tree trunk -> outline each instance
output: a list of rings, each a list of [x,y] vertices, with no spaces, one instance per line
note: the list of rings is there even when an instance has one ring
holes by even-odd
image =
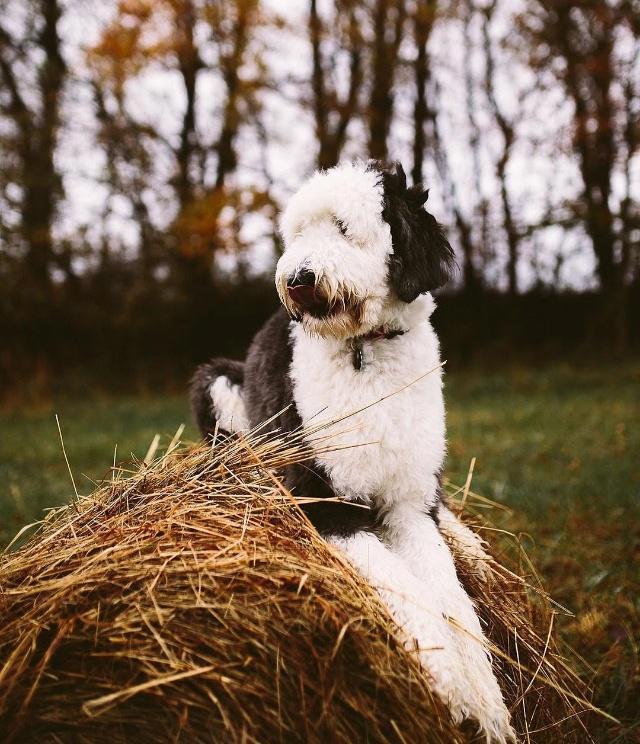
[[[399,46],[402,38],[406,12],[406,3],[402,0],[377,0],[374,10],[374,37],[372,53],[373,74],[368,108],[369,128],[369,153],[372,158],[383,160],[387,157],[387,143],[393,112],[394,98],[393,93],[394,73],[397,67]],[[388,33],[390,27],[393,33]]]
[[[490,25],[498,0],[494,0],[483,9],[483,22],[482,29],[485,64],[485,91],[496,123],[502,135],[502,152],[496,164],[496,174],[500,187],[500,193],[503,215],[503,227],[506,235],[508,248],[507,269],[508,291],[510,295],[515,296],[518,290],[517,283],[517,266],[519,255],[519,248],[520,236],[514,220],[507,183],[507,171],[515,135],[514,125],[503,114],[496,97],[494,80],[495,66],[490,35]]]
[[[578,158],[583,184],[583,200],[586,207],[585,226],[591,240],[596,259],[596,270],[600,287],[600,310],[597,324],[599,337],[605,338],[614,351],[623,351],[628,339],[626,290],[623,264],[616,260],[617,236],[614,227],[614,217],[610,205],[611,183],[615,160],[615,108],[611,99],[611,84],[614,78],[613,55],[615,27],[615,9],[603,4],[591,9],[593,13],[589,51],[585,53],[580,38],[580,27],[571,16],[571,6],[562,6],[558,11],[558,49],[565,62],[564,83],[574,105],[574,148]]]
[[[53,255],[52,227],[62,186],[54,161],[60,118],[60,99],[66,71],[65,65],[61,55],[61,44],[57,26],[61,15],[58,0],[39,0],[43,24],[38,41],[45,57],[38,71],[38,89],[41,111],[38,120],[32,113],[31,118],[32,133],[24,135],[22,155],[23,180],[22,231],[28,249],[27,266],[35,299],[46,305],[51,293],[50,273]]]
[[[195,138],[195,107],[197,75],[201,65],[199,55],[194,42],[195,12],[192,0],[183,0],[177,8],[175,19],[180,40],[179,45],[179,67],[183,82],[186,99],[186,105],[183,117],[179,147],[177,153],[178,172],[177,187],[178,198],[181,210],[192,201],[193,195],[190,170],[196,145]]]
[[[427,116],[431,124],[434,151],[436,166],[443,185],[443,195],[448,208],[453,213],[463,255],[462,270],[462,283],[464,292],[471,295],[479,293],[482,289],[482,284],[474,263],[474,258],[477,254],[477,247],[474,243],[470,221],[466,219],[460,207],[456,184],[452,176],[446,149],[442,141],[436,112],[438,99],[438,88],[434,87],[433,94],[434,108],[428,107]]]
[[[317,10],[317,0],[310,0],[309,25],[309,34],[312,50],[312,75],[311,79],[313,95],[313,107],[316,135],[319,145],[317,161],[320,168],[328,168],[328,154],[327,117],[328,113],[325,92],[325,76],[322,58],[321,43],[322,36],[321,23]]]
[[[257,5],[257,0],[237,0],[236,5],[237,19],[233,30],[232,41],[233,46],[229,54],[222,56],[220,64],[226,87],[226,100],[224,108],[221,133],[215,148],[218,158],[216,181],[215,185],[217,189],[223,188],[227,175],[235,170],[237,163],[237,156],[235,144],[241,120],[239,104],[242,93],[241,86],[240,70],[252,30],[253,18]]]
[[[322,22],[317,10],[316,0],[310,0],[309,21],[309,36],[312,49],[312,72],[311,83],[313,98],[313,111],[318,148],[317,162],[318,168],[325,169],[332,167],[338,163],[345,142],[347,129],[356,111],[362,79],[362,41],[354,8],[348,7],[348,18],[347,47],[350,61],[349,72],[349,86],[345,99],[341,101],[326,74],[322,51]],[[330,121],[330,114],[335,114],[336,122],[332,128]]]
[[[413,31],[417,54],[414,64],[414,74],[416,90],[416,98],[414,103],[413,120],[414,135],[413,140],[413,158],[412,175],[413,183],[423,183],[423,166],[426,144],[426,137],[425,126],[427,121],[428,109],[426,91],[429,74],[429,62],[427,46],[435,18],[437,0],[426,0],[416,4],[413,20]]]

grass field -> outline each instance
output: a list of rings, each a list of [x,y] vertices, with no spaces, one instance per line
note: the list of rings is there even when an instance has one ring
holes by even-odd
[[[628,363],[615,368],[583,370],[561,367],[540,371],[511,371],[507,373],[451,373],[446,376],[450,449],[447,473],[452,482],[463,483],[472,457],[477,457],[473,482],[474,490],[508,507],[513,511],[496,511],[491,518],[502,529],[519,534],[553,597],[576,616],[558,618],[562,636],[574,646],[592,668],[599,705],[623,721],[623,727],[607,726],[601,742],[631,741],[640,735],[638,649],[640,631],[640,364]],[[54,413],[59,414],[66,449],[79,493],[89,493],[95,482],[109,473],[117,442],[117,461],[143,457],[156,431],[170,438],[182,422],[190,424],[186,396],[62,400],[36,410],[0,413],[0,540],[4,545],[25,523],[40,518],[43,509],[62,503],[74,493],[62,453]],[[183,438],[196,437],[189,424]]]

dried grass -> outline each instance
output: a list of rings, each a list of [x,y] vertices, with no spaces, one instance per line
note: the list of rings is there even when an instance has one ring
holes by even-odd
[[[167,453],[154,459],[155,449],[133,473],[118,472],[92,495],[52,512],[24,546],[4,556],[0,565],[0,728],[6,741],[108,742],[209,741],[254,742],[469,742],[474,732],[455,731],[443,706],[434,698],[414,656],[397,641],[395,626],[373,590],[315,532],[277,479],[278,468],[308,455],[299,444],[255,436],[181,451],[174,440]],[[498,659],[496,672],[524,741],[589,741],[581,713],[588,708],[586,689],[557,653],[553,630],[553,607],[542,591],[533,591],[519,575],[494,562],[489,582],[458,555],[459,570],[467,588],[477,602]],[[467,485],[463,500],[474,501]]]

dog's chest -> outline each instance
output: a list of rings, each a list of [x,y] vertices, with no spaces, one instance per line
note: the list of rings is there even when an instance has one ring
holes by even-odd
[[[310,337],[298,326],[292,333],[293,353],[290,373],[294,390],[294,399],[305,428],[319,430],[308,437],[316,452],[316,458],[330,477],[334,490],[344,497],[370,499],[380,505],[400,499],[421,498],[434,488],[435,475],[442,465],[445,443],[444,411],[437,341],[429,323],[425,321],[402,337],[365,342],[362,349],[362,364],[359,370],[354,364],[353,353],[345,342]]]

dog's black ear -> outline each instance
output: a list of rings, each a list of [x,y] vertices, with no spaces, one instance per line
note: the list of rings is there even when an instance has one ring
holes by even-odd
[[[407,188],[405,173],[401,165],[396,162],[393,167],[381,169],[384,198],[382,217],[390,225],[393,253],[389,259],[389,279],[392,287],[400,299],[408,303],[414,301],[419,295],[442,286],[451,278],[456,265],[454,253],[447,239],[444,229],[424,207],[429,192],[419,184]]]

